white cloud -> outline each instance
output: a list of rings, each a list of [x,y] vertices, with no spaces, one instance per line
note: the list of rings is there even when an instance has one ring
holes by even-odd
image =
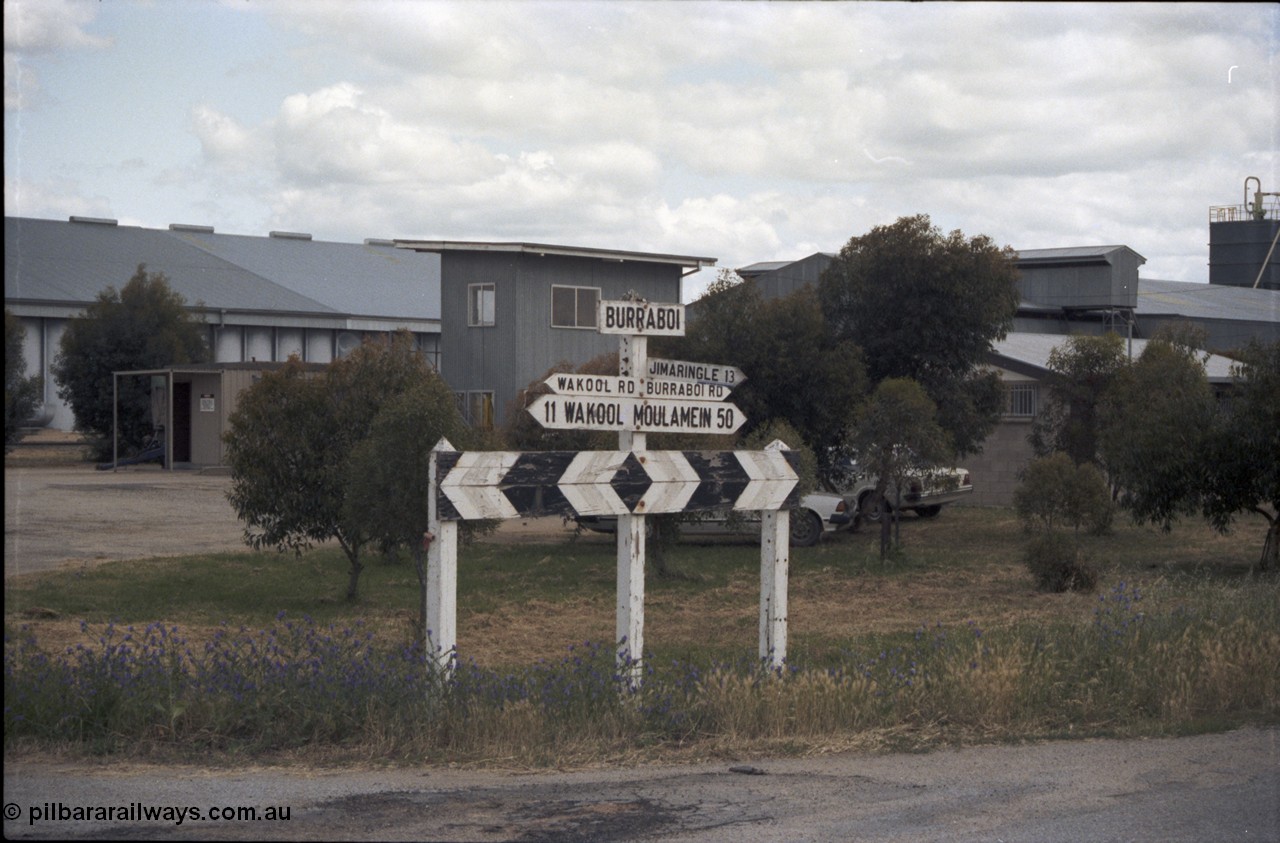
[[[119,206],[192,207],[186,216],[225,226],[247,219],[253,231],[284,227],[342,241],[371,236],[540,240],[719,257],[725,267],[839,249],[849,238],[906,214],[927,213],[944,229],[957,228],[1021,248],[1120,242],[1147,256],[1152,276],[1205,280],[1206,205],[1236,201],[1244,175],[1259,175],[1276,190],[1277,8],[1252,5],[741,3],[705,2],[345,2],[278,0],[226,8],[279,38],[237,55],[219,79],[216,62],[179,84],[162,70],[148,74],[147,94],[184,99],[185,128],[201,147],[158,165],[113,127],[84,127],[85,136],[119,145],[105,160],[146,162],[158,177],[133,179],[139,195],[112,195]],[[27,43],[55,45],[51,57],[102,45],[93,5],[49,4],[82,16],[27,29]],[[23,176],[52,196],[55,173],[75,172],[86,195],[110,193],[71,151],[43,175]],[[6,40],[6,99],[9,103],[10,65]],[[161,58],[130,49],[133,61]]]
[[[5,112],[29,109],[39,102],[43,93],[41,78],[27,60],[34,56],[49,54],[62,50],[101,49],[111,45],[111,39],[89,34],[84,28],[96,17],[96,4],[73,0],[5,0],[3,7],[5,96]]]
[[[257,140],[252,132],[232,118],[207,105],[195,106],[191,113],[191,129],[200,143],[204,161],[214,167],[242,170],[248,167],[255,156]]]
[[[84,27],[93,21],[97,13],[97,3],[80,0],[4,0],[4,50],[28,53],[48,52],[61,49],[102,48],[110,45],[111,39],[88,34]]]

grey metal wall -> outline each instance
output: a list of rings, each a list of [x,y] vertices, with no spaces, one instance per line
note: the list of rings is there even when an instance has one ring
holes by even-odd
[[[593,329],[551,327],[551,286],[599,287],[601,299],[622,299],[630,290],[655,302],[680,302],[681,269],[678,265],[510,252],[446,252],[442,255],[441,332],[441,374],[455,391],[490,390],[495,394],[495,424],[502,425],[509,404],[524,387],[561,361],[576,365],[617,349],[618,337],[601,335]],[[495,324],[491,327],[467,327],[467,286],[482,283],[495,284]]]
[[[761,274],[756,281],[762,295],[765,300],[784,297],[806,285],[817,287],[821,274],[832,262],[832,256],[819,253],[789,264],[776,271]]]
[[[1244,220],[1210,224],[1209,269],[1209,283],[1245,287],[1252,287],[1262,269],[1273,239],[1280,230],[1280,220]],[[1261,275],[1258,288],[1280,290],[1280,248],[1276,248]]]
[[[1136,307],[1138,284],[1138,262],[1127,254],[1114,255],[1115,265],[1103,262],[1086,264],[1072,263],[1032,265],[1019,265],[1021,277],[1018,283],[1022,297],[1033,303],[1058,307],[1087,309],[1091,308]]]

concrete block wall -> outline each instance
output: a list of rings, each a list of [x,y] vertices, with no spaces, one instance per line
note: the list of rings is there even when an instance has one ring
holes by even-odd
[[[1031,427],[1030,419],[1008,419],[1001,422],[984,444],[982,453],[962,458],[959,463],[969,470],[974,487],[974,493],[966,503],[972,505],[999,506],[1011,506],[1013,499],[1013,494],[1019,482],[1019,474],[1029,461],[1034,458],[1034,452],[1027,440]]]

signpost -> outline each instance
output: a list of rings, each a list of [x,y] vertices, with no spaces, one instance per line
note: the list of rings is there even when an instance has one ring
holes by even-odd
[[[740,409],[725,399],[746,377],[734,366],[647,358],[647,336],[683,336],[685,324],[685,306],[632,299],[598,302],[598,332],[619,336],[619,375],[553,374],[544,381],[553,393],[537,397],[526,409],[545,428],[619,432],[617,452],[455,452],[444,439],[432,454],[431,543],[428,556],[428,638],[443,667],[450,668],[456,632],[456,528],[457,520],[524,517],[554,514],[617,516],[617,654],[619,665],[634,687],[640,681],[642,656],[646,515],[713,509],[763,510],[761,554],[760,657],[776,667],[784,663],[786,647],[786,587],[789,562],[789,507],[796,505],[796,457],[779,442],[762,451],[696,452],[647,450],[647,433],[733,434],[747,421]]]
[[[736,432],[747,421],[741,411],[731,403],[708,400],[613,398],[594,396],[544,395],[536,398],[527,409],[544,428],[577,430],[729,434]]]
[[[646,370],[649,377],[676,379],[701,383],[720,384],[732,389],[746,379],[741,370],[735,367],[711,364],[669,360],[658,358],[650,358]]]
[[[606,397],[700,399],[725,400],[733,387],[722,383],[659,377],[636,378],[632,377],[567,374],[553,374],[542,382],[558,395]]]

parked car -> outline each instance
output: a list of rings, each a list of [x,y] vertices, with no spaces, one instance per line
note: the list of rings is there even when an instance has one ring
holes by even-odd
[[[816,544],[825,533],[849,528],[854,522],[852,507],[842,495],[820,492],[814,492],[802,497],[799,505],[791,511],[789,535],[792,546],[807,547]],[[681,534],[712,535],[743,535],[759,531],[760,513],[755,511],[728,512],[707,512],[697,519],[681,523]],[[616,533],[616,518],[611,516],[578,516],[576,520],[583,528],[602,533]]]
[[[958,467],[932,469],[926,472],[913,472],[901,499],[901,509],[913,512],[923,518],[937,517],[944,506],[964,499],[973,493],[971,475],[967,469]],[[878,481],[877,475],[866,472],[855,462],[850,461],[831,481],[832,488],[851,503],[858,518],[872,522],[879,521],[881,510],[875,492]],[[897,491],[891,483],[885,494],[891,513],[897,499]]]

